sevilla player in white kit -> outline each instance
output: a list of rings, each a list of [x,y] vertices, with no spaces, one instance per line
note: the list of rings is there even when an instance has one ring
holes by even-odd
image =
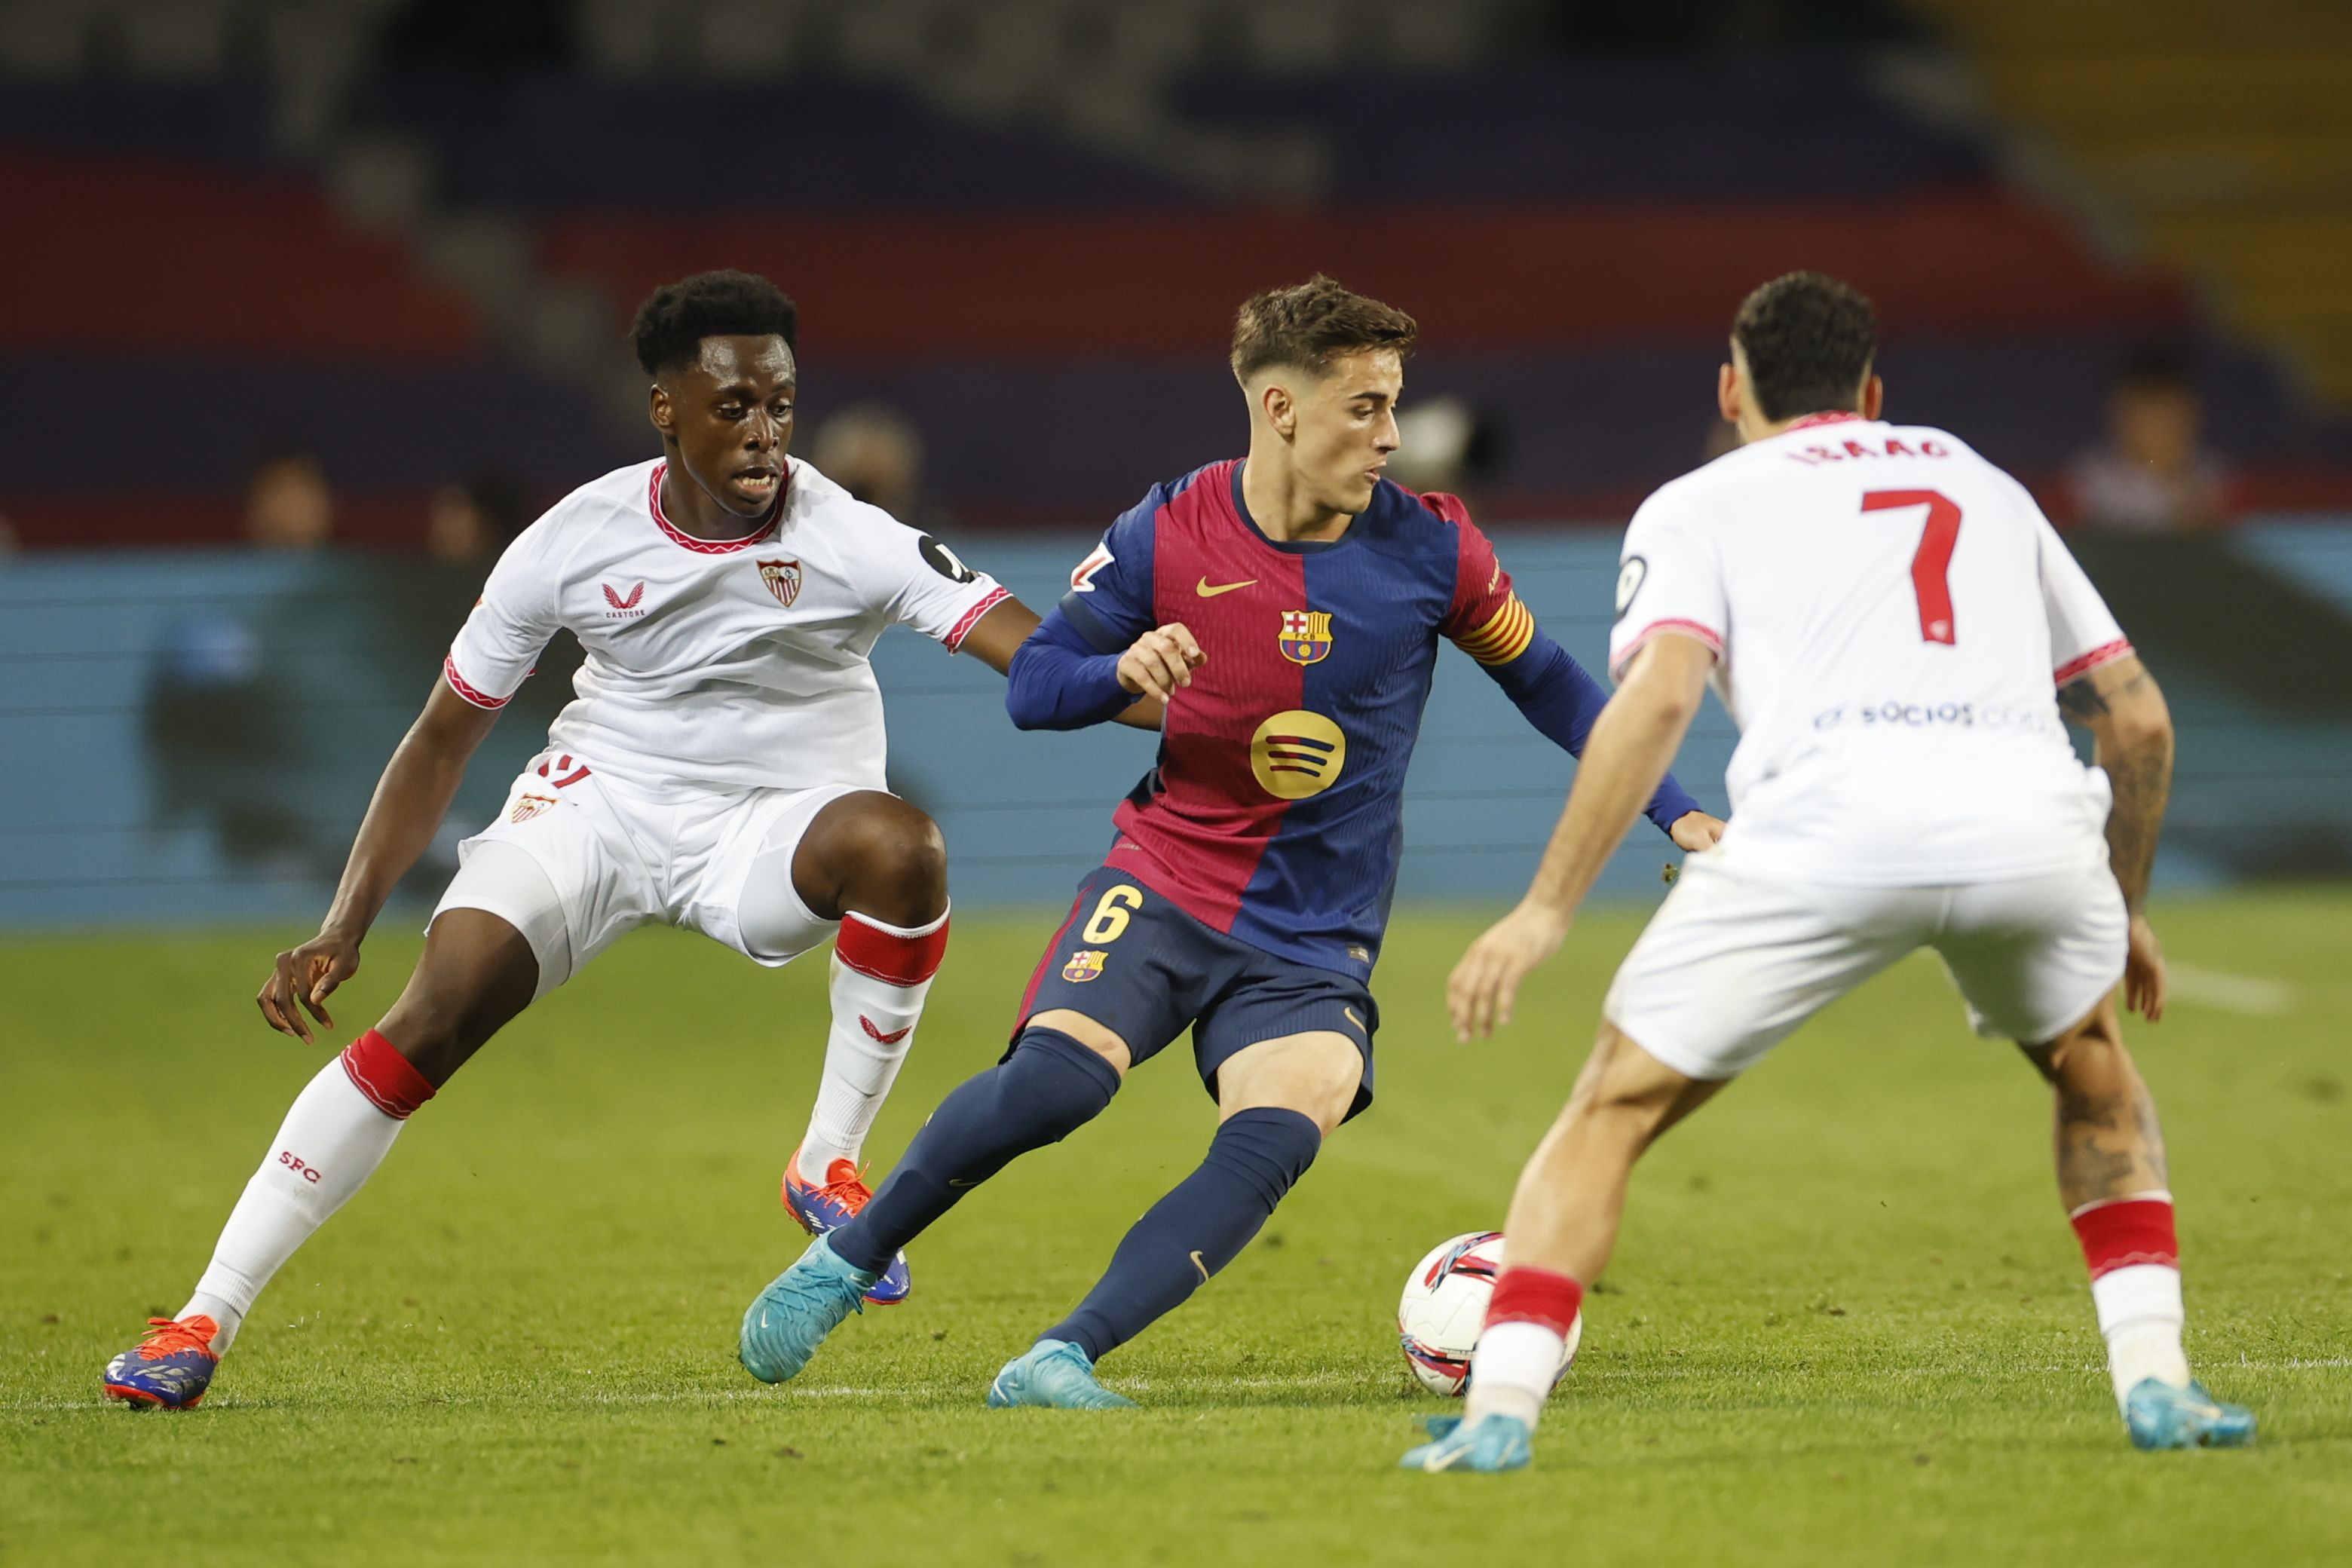
[[[2014,1040],[2054,1088],[2058,1185],[2086,1255],[2116,1394],[2132,1439],[2144,1448],[2248,1443],[2254,1421],[2192,1381],[2181,1347],[2182,1302],[2166,1159],[2154,1104],[2121,1038],[2116,993],[2154,1022],[2164,1007],[2163,959],[2141,909],[2168,786],[2173,737],[2163,700],[2104,604],[2023,487],[1945,431],[1882,422],[1871,306],[1844,284],[1801,272],[1760,287],[1740,308],[1718,394],[1744,447],[1657,491],[1637,512],[1624,541],[1611,664],[1622,686],[1595,726],[1561,821],[1525,901],[1470,948],[1449,983],[1449,1006],[1465,1040],[1507,1020],[1520,981],[1563,940],[1576,907],[1671,761],[1710,680],[1741,732],[1727,779],[1734,812],[1717,849],[1693,858],[1608,992],[1598,1042],[1566,1109],[1524,1171],[1507,1221],[1507,1259],[1474,1360],[1466,1414],[1405,1458],[1413,1468],[1496,1470],[1523,1466],[1583,1295],[1611,1256],[1632,1166],[1646,1147],[1832,1000],[1923,945],[1941,954],[1980,1036]],[[2077,760],[2061,714],[2092,730],[2098,767]]]
[[[907,1053],[949,930],[944,844],[928,816],[886,792],[884,710],[867,655],[884,629],[904,624],[1003,670],[1038,617],[941,546],[787,456],[797,383],[795,309],[765,279],[711,272],[657,291],[638,314],[635,336],[665,455],[583,486],[524,531],[495,567],[421,716],[385,771],[320,935],[279,958],[257,1001],[271,1026],[310,1041],[304,1012],[331,1028],[326,1000],[359,966],[364,932],[440,825],[473,752],[557,630],[571,629],[587,652],[570,703],[491,826],[462,847],[462,866],[436,910],[418,967],[392,1011],[317,1075],[296,1100],[184,1309],[108,1366],[106,1392],[142,1407],[194,1405],[260,1290],[293,1251],[372,1175],[404,1122],[493,1033],[634,927],[654,921],[694,929],[766,965],[780,965],[833,938],[831,1030],[816,1108],[784,1181],[786,1205],[813,1231],[842,1223],[869,1196],[856,1172],[860,1145]],[[868,1299],[901,1300],[909,1288],[900,1258]]]

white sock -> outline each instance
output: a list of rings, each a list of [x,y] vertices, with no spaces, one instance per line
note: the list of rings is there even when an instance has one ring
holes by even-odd
[[[830,968],[831,1023],[822,1083],[800,1150],[799,1174],[803,1180],[822,1184],[835,1160],[857,1161],[866,1136],[909,1051],[937,962],[919,955],[934,949],[949,917],[946,912],[920,927],[900,928],[853,912],[843,919],[844,935],[862,956],[908,959],[900,973],[921,973],[915,984],[898,984],[878,973],[883,964],[855,967],[844,961],[838,942]]]
[[[340,1057],[326,1063],[292,1104],[262,1165],[247,1183],[217,1243],[213,1258],[180,1317],[204,1312],[221,1325],[211,1346],[216,1353],[226,1351],[261,1289],[300,1245],[374,1173],[404,1123],[383,1111],[355,1087]]]
[[[2134,1264],[2110,1270],[2093,1282],[2092,1289],[2101,1331],[2108,1345],[2110,1375],[2119,1408],[2133,1387],[2151,1376],[2179,1388],[2191,1381],[2180,1339],[2185,1321],[2179,1270],[2161,1264]]]
[[[1465,1415],[1465,1423],[1473,1423],[1490,1413],[1517,1417],[1533,1432],[1558,1374],[1565,1346],[1564,1336],[1544,1324],[1522,1320],[1487,1324],[1475,1347]]]

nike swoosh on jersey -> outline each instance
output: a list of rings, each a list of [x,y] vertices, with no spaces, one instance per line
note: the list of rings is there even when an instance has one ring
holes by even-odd
[[[1211,586],[1203,574],[1196,583],[1196,595],[1205,599],[1255,584],[1257,579],[1253,579]]]

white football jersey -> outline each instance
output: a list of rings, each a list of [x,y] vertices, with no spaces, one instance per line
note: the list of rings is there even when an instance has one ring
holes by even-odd
[[[557,629],[571,628],[587,654],[570,702],[550,729],[550,743],[640,790],[799,788],[838,784],[884,788],[887,752],[882,700],[867,656],[884,629],[903,623],[956,649],[980,618],[1009,595],[992,578],[965,567],[944,545],[853,497],[804,461],[791,459],[779,505],[767,528],[744,541],[699,541],[674,527],[661,510],[662,460],[624,468],[576,489],[526,530],[503,553],[450,652],[444,673],[457,694],[482,708],[501,707],[520,686]]]
[[[2106,606],[2023,486],[1942,430],[1827,415],[1735,451],[1658,489],[1637,512],[1624,540],[1610,658],[1616,676],[1654,636],[1679,631],[1717,652],[1713,685],[1741,733],[1726,778],[1733,808],[1724,849],[1800,880],[1866,887],[1962,884],[2052,874],[2100,861],[2110,795],[2105,773],[2078,761],[2056,706],[2056,686],[2132,651]]]

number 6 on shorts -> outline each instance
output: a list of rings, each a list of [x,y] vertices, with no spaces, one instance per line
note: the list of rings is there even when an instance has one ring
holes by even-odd
[[[1141,908],[1144,902],[1142,893],[1134,887],[1123,884],[1114,887],[1104,893],[1081,934],[1081,940],[1089,943],[1107,943],[1116,941],[1126,930],[1131,917],[1131,911]]]

